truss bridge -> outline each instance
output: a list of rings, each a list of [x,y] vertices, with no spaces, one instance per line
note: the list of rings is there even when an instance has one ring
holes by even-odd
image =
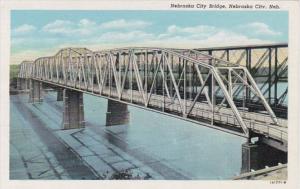
[[[287,59],[279,64],[279,58],[275,58],[278,54],[280,47],[269,47],[262,51],[262,58],[256,59],[257,64],[253,65],[250,54],[255,52],[254,47],[246,47],[242,49],[242,57],[231,59],[233,48],[197,49],[193,50],[187,49],[148,48],[137,47],[95,51],[84,48],[68,48],[62,49],[52,56],[38,58],[34,61],[25,61],[20,64],[20,71],[18,77],[18,87],[25,90],[29,90],[29,103],[42,102],[43,94],[43,88],[50,87],[55,88],[58,92],[58,100],[63,100],[64,106],[62,129],[67,129],[84,127],[83,92],[108,99],[107,125],[123,124],[129,122],[129,113],[126,105],[131,105],[175,117],[248,138],[258,137],[261,141],[283,151],[287,152],[287,120],[277,115],[282,111],[288,112],[283,103],[288,90],[278,97],[277,82],[287,68]],[[253,73],[265,74],[265,68],[262,64],[267,60],[276,62],[276,68],[269,68],[268,77],[259,84],[257,80],[259,76]],[[246,62],[242,63],[245,58]],[[274,95],[271,90],[275,91]]]

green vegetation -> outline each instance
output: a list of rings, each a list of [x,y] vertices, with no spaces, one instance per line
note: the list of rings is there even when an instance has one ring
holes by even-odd
[[[19,72],[19,65],[10,65],[10,80],[17,77],[17,76]]]

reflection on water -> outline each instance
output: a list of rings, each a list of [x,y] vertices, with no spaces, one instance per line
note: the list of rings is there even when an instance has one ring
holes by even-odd
[[[155,160],[185,175],[190,178],[199,179],[223,179],[230,178],[235,175],[240,173],[242,160],[241,145],[246,141],[244,138],[212,129],[199,125],[157,113],[133,107],[129,107],[131,119],[129,126],[114,126],[106,128],[107,132],[106,137],[110,143],[120,147],[124,151],[128,152],[139,151],[143,152],[143,161],[147,162],[147,159]],[[100,127],[105,127],[105,118],[107,107],[107,100],[85,94],[84,99],[86,121],[93,125],[97,125]]]

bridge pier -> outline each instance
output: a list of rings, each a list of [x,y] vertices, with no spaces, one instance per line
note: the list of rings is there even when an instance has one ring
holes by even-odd
[[[17,78],[17,89],[20,90],[28,90],[29,88],[29,84],[28,79],[22,78]]]
[[[283,152],[272,147],[262,143],[259,140],[255,143],[247,142],[243,144],[242,145],[242,162],[241,173],[244,173],[249,172],[252,170],[257,170],[265,168],[265,166],[269,166],[269,167],[278,165],[278,163],[282,163],[283,164],[287,162],[287,153]]]
[[[252,170],[250,169],[257,170],[259,169],[258,163],[259,155],[259,146],[256,144],[251,143],[247,142],[243,144],[242,145],[242,162],[241,173],[251,172],[250,171]]]
[[[84,115],[83,94],[84,93],[76,91],[68,89],[64,89],[63,92],[63,129],[75,129],[82,128],[85,126]]]
[[[30,85],[29,83],[30,88],[29,97],[29,103],[42,102],[43,100],[43,94],[42,83],[38,81],[32,80],[32,79],[29,81]]]
[[[130,113],[129,113],[127,104],[126,104],[111,100],[108,100],[108,103],[106,117],[106,126],[120,125],[124,124],[128,124],[130,119]]]
[[[57,89],[57,101],[63,101],[63,89]]]

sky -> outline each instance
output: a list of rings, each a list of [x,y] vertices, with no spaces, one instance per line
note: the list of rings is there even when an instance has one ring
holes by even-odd
[[[49,10],[13,10],[11,13],[11,64],[18,64],[24,60],[33,60],[42,56],[50,56],[55,54],[60,48],[69,47],[84,47],[94,50],[137,46],[148,47],[193,48],[210,47],[234,45],[241,45],[275,43],[288,42],[288,11],[169,11],[90,11],[78,11],[74,10],[70,11],[64,10],[59,11]]]

